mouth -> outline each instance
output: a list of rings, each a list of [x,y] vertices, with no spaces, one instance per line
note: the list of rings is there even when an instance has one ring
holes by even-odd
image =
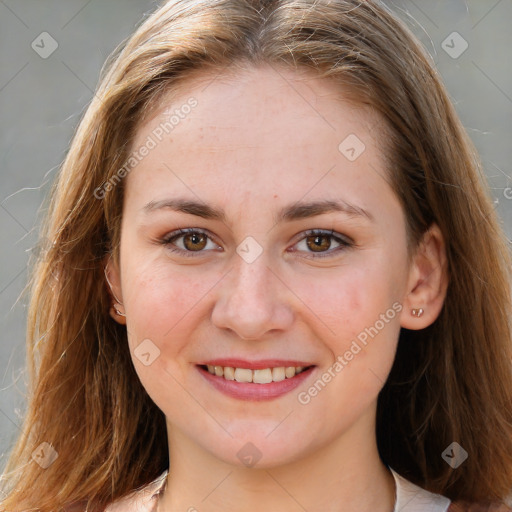
[[[301,366],[287,366],[271,367],[256,369],[214,365],[199,365],[203,370],[207,370],[209,373],[218,377],[223,377],[225,380],[232,381],[261,384],[268,384],[272,382],[278,382],[292,378],[313,366],[313,365],[305,367]]]
[[[231,397],[243,400],[266,400],[276,398],[293,390],[311,375],[316,365],[295,365],[290,362],[273,364],[264,361],[253,363],[229,361],[222,364],[199,364],[195,366],[200,373],[214,388]]]

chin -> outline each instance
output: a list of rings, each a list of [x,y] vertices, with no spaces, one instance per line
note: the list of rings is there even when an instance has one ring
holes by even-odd
[[[315,449],[312,442],[308,442],[304,436],[292,437],[283,432],[280,436],[273,437],[275,432],[270,434],[259,432],[251,435],[247,429],[245,434],[239,437],[235,436],[223,441],[215,440],[205,445],[203,440],[203,448],[216,458],[230,465],[242,467],[261,469],[269,469],[292,463],[306,456]]]

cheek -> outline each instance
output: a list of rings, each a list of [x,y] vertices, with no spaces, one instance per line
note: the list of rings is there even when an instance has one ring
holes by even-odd
[[[201,274],[199,270],[195,274],[189,267],[187,272],[172,269],[169,262],[159,260],[137,263],[126,258],[124,269],[123,296],[126,306],[128,339],[133,362],[137,373],[144,387],[155,403],[163,410],[169,410],[169,404],[183,404],[190,400],[181,383],[186,382],[188,366],[186,350],[190,347],[191,336],[200,319],[200,315],[204,315],[204,301],[219,277],[215,275]],[[149,366],[136,354],[149,352],[151,358]],[[178,418],[182,413],[179,407],[172,413]],[[151,341],[147,348],[140,349],[147,340]],[[153,358],[153,352],[158,355]]]
[[[386,264],[376,263],[369,268],[350,266],[336,273],[336,278],[331,274],[318,279],[297,278],[297,294],[304,299],[309,311],[306,322],[315,329],[315,336],[320,340],[331,355],[324,359],[322,371],[318,378],[328,383],[325,388],[317,381],[309,388],[303,390],[302,400],[311,400],[313,407],[318,409],[320,417],[325,417],[325,407],[335,417],[344,417],[347,422],[351,421],[376,399],[386,380],[394,360],[400,327],[399,316],[402,306],[397,300],[393,274]],[[336,424],[322,427],[336,432]]]
[[[208,294],[222,276],[217,272],[206,272],[197,267],[184,267],[180,269],[161,257],[153,261],[147,260],[143,263],[130,262],[128,258],[125,264],[126,282],[123,282],[123,296],[127,313],[127,327],[133,338],[140,340],[148,337],[156,342],[162,350],[178,352],[188,340],[188,336],[179,336],[184,330],[194,323],[194,316],[200,314],[207,299]]]
[[[366,266],[348,265],[334,274],[327,274],[313,280],[305,277],[297,279],[298,287],[297,294],[302,297],[310,310],[307,322],[315,327],[315,336],[321,340],[330,355],[324,362],[324,371],[336,376],[330,389],[316,404],[327,404],[340,414],[351,409],[354,414],[375,399],[386,380],[394,360],[400,328],[399,314],[402,307],[397,300],[396,274],[397,262],[390,258],[375,260]]]
[[[340,346],[332,348],[343,348],[347,339],[357,336],[364,328],[372,325],[378,320],[380,315],[389,310],[396,299],[396,295],[393,277],[388,269],[381,265],[376,264],[368,267],[348,266],[323,275],[317,274],[313,280],[310,276],[297,274],[294,279],[296,286],[294,290],[297,294],[310,309],[316,320],[316,324],[323,324],[325,329],[334,339],[333,344]]]

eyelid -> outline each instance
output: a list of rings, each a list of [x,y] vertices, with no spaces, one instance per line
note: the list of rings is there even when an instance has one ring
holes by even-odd
[[[212,241],[215,239],[214,235],[207,230],[203,228],[197,228],[194,227],[190,228],[179,228],[163,236],[161,240],[163,242],[168,242],[173,239],[182,236],[193,233],[198,233],[203,234],[209,237]]]

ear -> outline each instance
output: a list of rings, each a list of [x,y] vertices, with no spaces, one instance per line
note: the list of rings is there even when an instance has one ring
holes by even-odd
[[[435,222],[426,232],[419,244],[410,266],[406,294],[403,304],[404,308],[401,318],[401,326],[408,329],[417,330],[422,329],[432,324],[438,317],[443,306],[448,286],[448,274],[445,242],[441,231]],[[420,310],[424,311],[419,315],[414,315],[412,310]]]
[[[106,257],[106,261],[104,265],[105,273],[105,285],[109,294],[111,301],[110,314],[113,319],[120,324],[126,325],[125,313],[123,304],[119,266],[110,255]]]

